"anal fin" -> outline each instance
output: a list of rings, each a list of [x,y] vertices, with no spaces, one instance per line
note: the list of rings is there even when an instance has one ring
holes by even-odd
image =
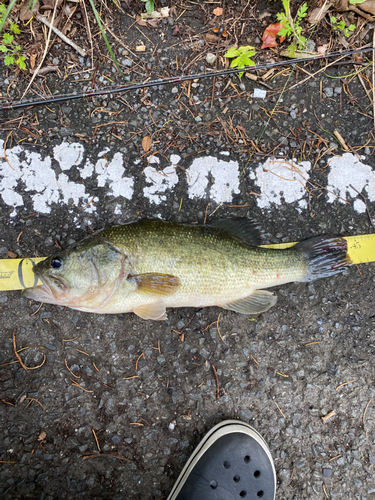
[[[143,319],[158,320],[167,320],[166,309],[164,302],[160,300],[156,302],[140,306],[134,309],[134,313]]]
[[[257,290],[249,296],[230,303],[224,304],[220,307],[243,314],[258,314],[262,312],[266,311],[271,307],[277,302],[277,297],[270,292],[262,290]]]

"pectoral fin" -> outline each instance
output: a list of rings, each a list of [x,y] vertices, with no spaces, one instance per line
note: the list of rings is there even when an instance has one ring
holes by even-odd
[[[137,286],[136,292],[143,294],[159,296],[168,296],[173,294],[177,291],[180,286],[180,281],[178,277],[171,275],[166,274],[150,273],[144,273],[146,274],[132,275],[127,277],[128,281],[135,283]]]
[[[256,290],[253,294],[245,298],[238,300],[234,302],[228,303],[221,306],[225,309],[231,310],[243,314],[258,314],[262,312],[266,311],[271,307],[277,302],[277,297],[271,293],[267,291],[260,290]]]
[[[166,320],[167,318],[166,313],[166,309],[164,304],[161,300],[154,303],[141,306],[137,307],[133,312],[140,317],[144,319],[159,320]]]

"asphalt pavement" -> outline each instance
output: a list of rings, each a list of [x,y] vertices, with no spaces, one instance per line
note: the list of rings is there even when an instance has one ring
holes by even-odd
[[[169,310],[167,322],[145,321],[130,313],[110,316],[85,313],[47,304],[31,303],[17,291],[0,293],[0,494],[3,499],[165,499],[190,453],[209,428],[226,418],[242,419],[256,428],[268,442],[275,461],[279,500],[352,499],[375,500],[375,388],[374,383],[375,263],[352,266],[346,274],[312,283],[288,284],[277,288],[278,304],[258,317],[249,317],[218,308]],[[0,134],[6,158],[0,159],[0,258],[46,256],[75,243],[95,229],[145,217],[200,223],[211,219],[238,216],[254,216],[266,232],[267,242],[296,241],[320,234],[356,235],[374,232],[372,218],[375,214],[375,172],[372,107],[359,79],[344,83],[321,74],[285,93],[270,118],[288,74],[276,77],[264,100],[252,97],[257,83],[232,77],[233,86],[224,92],[228,79],[221,79],[212,105],[212,79],[201,80],[186,93],[187,86],[171,85],[117,97],[78,101],[26,110],[18,125],[30,129],[29,139],[18,141],[4,129]],[[328,131],[338,130],[348,146],[346,151]],[[350,74],[350,65],[336,67],[330,76]],[[7,113],[7,120],[21,117],[19,110]],[[145,151],[144,136],[152,139],[151,149]],[[31,124],[39,131],[36,140]]]

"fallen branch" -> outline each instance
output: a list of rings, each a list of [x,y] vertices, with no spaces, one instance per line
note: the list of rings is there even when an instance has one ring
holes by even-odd
[[[30,70],[30,73],[34,74],[35,73],[38,75],[36,76],[41,76],[50,72],[56,71],[58,70],[58,66],[49,66],[36,70]]]
[[[87,52],[83,49],[81,48],[72,41],[67,37],[57,28],[48,21],[48,19],[40,14],[36,14],[35,17],[38,21],[44,24],[49,28],[56,34],[66,43],[71,46],[83,57],[87,56]]]

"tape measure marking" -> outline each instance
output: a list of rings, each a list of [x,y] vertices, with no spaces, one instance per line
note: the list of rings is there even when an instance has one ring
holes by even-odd
[[[22,265],[23,263],[26,259],[21,259],[18,266],[18,277],[22,288],[26,288],[23,277],[23,267]],[[38,281],[38,277],[34,274],[34,282],[32,286],[33,287],[37,286]],[[35,263],[35,262],[32,258],[28,259],[27,260],[31,262],[34,267]]]

